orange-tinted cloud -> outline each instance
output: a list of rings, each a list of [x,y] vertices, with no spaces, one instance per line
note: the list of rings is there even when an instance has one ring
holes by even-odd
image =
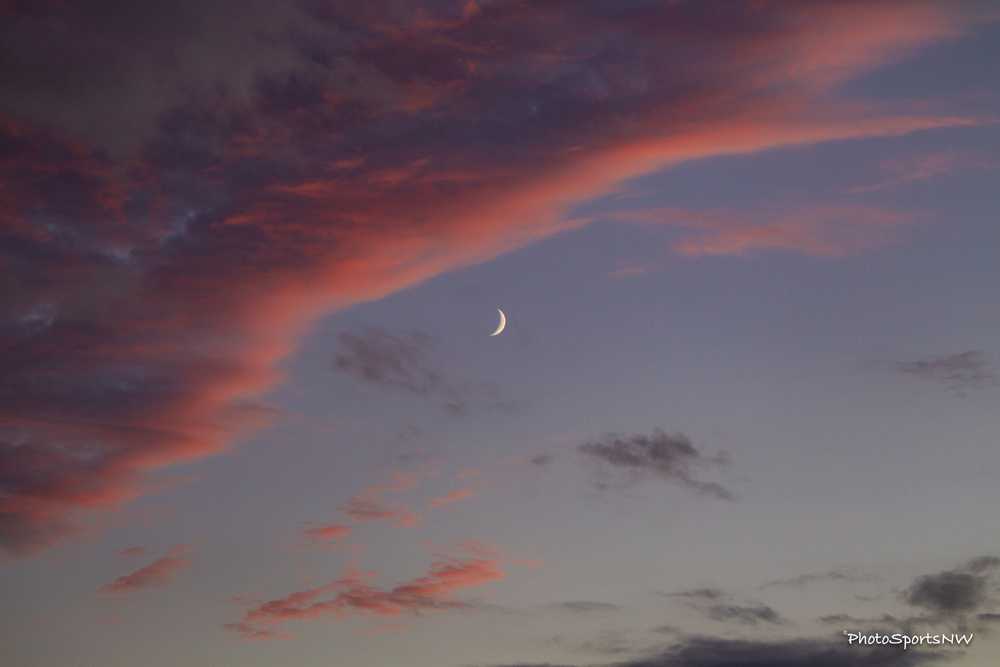
[[[850,188],[851,193],[870,193],[928,181],[960,170],[981,169],[995,169],[1000,166],[1000,161],[988,156],[969,152],[944,151],[885,160],[879,164],[881,175],[875,182]]]
[[[388,589],[382,589],[371,585],[372,573],[352,571],[336,581],[269,601],[247,611],[241,621],[225,626],[246,638],[259,639],[276,638],[278,627],[289,622],[327,617],[345,618],[357,615],[392,617],[406,613],[452,609],[464,606],[462,602],[453,598],[454,594],[463,590],[503,579],[504,573],[496,559],[475,557],[465,558],[442,558],[433,563],[425,575]]]
[[[314,542],[334,542],[349,536],[351,532],[351,527],[343,524],[331,523],[308,528],[304,532],[307,538]]]
[[[916,221],[916,217],[902,211],[863,205],[836,205],[832,206],[803,206],[774,210],[730,211],[726,210],[698,211],[663,208],[634,211],[618,214],[617,219],[665,225],[679,230],[682,236],[671,245],[674,251],[684,256],[739,255],[757,251],[776,250],[796,252],[815,256],[838,257],[885,245],[895,239],[900,228]]]
[[[648,3],[610,12],[618,3],[490,3],[469,11],[363,3],[336,18],[311,5],[313,27],[331,39],[274,41],[284,70],[268,66],[246,96],[188,96],[157,117],[157,131],[128,162],[116,162],[28,121],[0,121],[0,265],[4,273],[0,373],[0,547],[16,555],[35,551],[79,531],[81,511],[115,507],[147,491],[149,471],[217,454],[274,415],[253,400],[282,379],[278,365],[315,318],[586,223],[569,215],[573,205],[606,192],[625,179],[686,160],[853,137],[882,136],[981,122],[961,115],[896,113],[879,106],[838,98],[838,84],[966,28],[968,18],[955,3],[785,3]],[[704,254],[781,246],[788,228],[718,232],[687,245],[687,252]],[[812,231],[794,241],[823,253],[837,247]],[[344,26],[362,26],[344,43]]]
[[[152,588],[159,588],[167,585],[173,580],[177,573],[190,566],[189,551],[186,546],[176,546],[166,555],[141,568],[119,578],[112,582],[101,587],[100,592],[114,594],[129,593]]]
[[[463,487],[454,490],[442,496],[433,498],[428,502],[428,506],[433,509],[439,508],[471,498],[475,496],[475,490],[469,487]]]

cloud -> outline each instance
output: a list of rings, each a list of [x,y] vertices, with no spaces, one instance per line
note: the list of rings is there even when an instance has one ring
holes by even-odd
[[[895,370],[902,374],[924,381],[942,384],[960,394],[968,390],[977,389],[997,384],[998,379],[997,374],[992,368],[986,355],[977,349],[963,352],[895,364]]]
[[[760,588],[797,588],[821,582],[850,583],[867,583],[875,580],[874,576],[851,570],[841,569],[836,569],[827,571],[807,573],[787,578],[779,579],[767,582]]]
[[[704,601],[710,601],[721,600],[727,597],[727,594],[721,590],[716,588],[698,588],[663,594],[669,597],[675,597],[689,600]]]
[[[303,531],[310,541],[319,543],[326,542],[334,542],[349,536],[352,530],[350,526],[336,523],[331,523],[307,528]]]
[[[704,637],[690,639],[676,645],[662,654],[625,663],[620,663],[620,667],[831,667],[912,667],[934,663],[941,659],[939,655],[918,651],[905,652],[892,648],[867,649],[856,646],[848,646],[846,642],[811,639],[772,642],[750,641]]]
[[[4,267],[0,322],[0,549],[15,555],[31,554],[79,533],[85,514],[113,509],[149,491],[151,472],[220,454],[276,416],[254,401],[282,380],[281,363],[314,320],[587,223],[571,215],[572,207],[643,173],[696,159],[821,142],[979,124],[986,120],[959,114],[901,112],[846,98],[841,84],[975,26],[975,17],[959,6],[930,3],[765,4],[750,13],[738,2],[710,12],[698,3],[489,3],[470,13],[445,3],[242,3],[237,13],[227,1],[132,4],[102,0],[97,5],[56,2],[2,4],[3,79],[14,92],[0,104],[0,262]]]
[[[529,459],[529,463],[533,465],[541,467],[549,465],[554,459],[553,455],[545,454],[539,454]]]
[[[977,574],[991,572],[1000,568],[1000,557],[989,555],[974,558],[967,562],[962,569]]]
[[[265,602],[247,611],[241,621],[225,626],[247,638],[276,638],[281,626],[296,621],[330,617],[341,619],[359,615],[393,617],[408,613],[428,612],[462,608],[466,605],[452,597],[456,592],[504,579],[504,573],[497,560],[477,557],[465,558],[444,557],[433,563],[426,574],[388,589],[380,589],[371,584],[372,573],[352,571],[335,581],[310,589],[294,592],[284,597]]]
[[[696,468],[718,467],[727,461],[724,456],[705,457],[684,434],[669,434],[657,428],[651,435],[638,434],[627,436],[609,434],[598,440],[581,444],[577,450],[600,466],[600,471],[606,476],[611,473],[623,473],[628,484],[650,476],[682,485],[701,494],[725,500],[731,500],[735,498],[730,491],[718,483],[699,480],[693,475]],[[608,482],[601,480],[598,485],[605,488]]]
[[[987,593],[987,578],[963,572],[948,571],[920,577],[904,592],[904,600],[912,605],[924,608],[932,612],[948,615],[970,612],[978,608],[985,602]]]
[[[100,591],[104,593],[117,594],[130,593],[146,589],[163,587],[171,583],[177,574],[190,566],[189,549],[185,546],[176,546],[166,555],[141,568],[119,578],[112,582],[101,587]]]
[[[917,217],[907,212],[882,207],[840,204],[790,207],[784,210],[772,208],[756,211],[707,210],[703,211],[668,208],[659,208],[614,213],[611,217],[617,220],[662,225],[681,231],[681,236],[670,246],[678,254],[690,257],[738,255],[764,251],[787,251],[819,257],[840,257],[884,246],[895,239],[900,229],[915,222]]]
[[[551,604],[549,608],[555,610],[584,614],[614,612],[621,611],[622,607],[613,603],[579,600],[581,601],[569,601]]]
[[[464,487],[452,491],[442,496],[433,498],[428,502],[428,506],[433,509],[441,508],[476,496],[474,489],[468,487]]]
[[[924,182],[962,170],[979,169],[996,169],[1000,164],[996,160],[988,156],[971,152],[944,151],[882,161],[879,166],[883,176],[874,182],[852,188],[849,192],[858,193],[876,192]]]
[[[847,645],[846,641],[832,641],[825,639],[804,639],[768,642],[748,640],[738,640],[710,637],[693,637],[679,642],[668,649],[648,656],[622,662],[611,663],[608,667],[917,667],[949,661],[960,654],[943,654],[916,650],[904,651],[888,647],[870,648]],[[558,667],[539,663],[511,663],[491,667]],[[579,667],[565,665],[561,667]]]
[[[757,625],[762,623],[778,625],[786,622],[777,611],[768,605],[756,602],[740,603],[730,601],[730,595],[721,589],[704,587],[662,594],[668,597],[679,599],[701,612],[709,619],[725,623],[733,623],[745,625]]]
[[[446,377],[443,371],[429,358],[433,340],[428,335],[418,332],[396,335],[377,328],[370,328],[361,333],[344,332],[338,335],[338,351],[333,362],[337,369],[370,384],[443,400],[445,409],[456,415],[464,414],[474,405],[491,408],[510,409],[513,404],[499,397],[499,392],[494,385],[454,381]]]
[[[771,607],[763,604],[749,605],[723,604],[715,604],[707,607],[705,611],[707,618],[721,622],[734,623],[746,625],[757,625],[761,623],[776,624],[781,624],[786,621]]]
[[[353,520],[360,523],[376,521],[390,521],[400,526],[409,527],[416,526],[420,521],[420,516],[407,508],[386,505],[379,499],[368,497],[356,496],[339,509]]]

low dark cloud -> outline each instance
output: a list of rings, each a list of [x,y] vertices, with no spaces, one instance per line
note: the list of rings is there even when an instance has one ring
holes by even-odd
[[[466,414],[473,407],[509,410],[513,408],[513,403],[500,397],[499,391],[494,385],[456,380],[449,377],[432,356],[434,341],[429,335],[419,332],[395,334],[374,327],[358,332],[342,332],[337,338],[339,350],[334,359],[334,368],[359,380],[373,385],[440,400],[445,410],[456,415]]]
[[[681,485],[703,495],[725,500],[734,500],[734,495],[719,483],[700,480],[694,475],[698,468],[716,468],[726,463],[725,455],[706,456],[694,446],[687,436],[679,433],[669,434],[660,429],[655,429],[651,435],[639,434],[625,436],[609,434],[600,439],[579,445],[578,451],[592,461],[598,464],[600,476],[597,482],[599,487],[606,488],[611,485],[610,479],[616,476],[624,483],[628,484],[647,478],[656,478]]]
[[[846,641],[819,639],[806,639],[770,642],[725,639],[712,637],[696,637],[681,642],[664,651],[639,659],[610,663],[608,667],[918,667],[950,661],[962,655],[956,651],[945,654],[916,650],[905,651],[888,647],[870,648],[848,645]],[[544,663],[511,663],[492,667],[579,667]]]
[[[529,461],[532,465],[539,466],[546,466],[550,464],[553,460],[554,456],[547,454],[541,454],[531,458]]]
[[[998,377],[984,352],[979,350],[970,350],[964,352],[897,363],[894,368],[900,373],[920,380],[940,384],[959,394],[997,384]]]
[[[817,583],[828,582],[839,583],[854,583],[871,582],[875,580],[874,576],[853,570],[841,569],[835,569],[830,571],[806,573],[792,577],[773,580],[763,584],[760,588],[798,588]]]

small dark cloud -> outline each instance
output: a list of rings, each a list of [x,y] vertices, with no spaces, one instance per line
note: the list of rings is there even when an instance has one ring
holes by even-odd
[[[835,569],[824,572],[815,572],[802,574],[797,576],[770,581],[762,585],[761,588],[797,588],[816,583],[826,582],[843,583],[853,583],[870,582],[875,580],[874,576],[851,570],[841,569]]]
[[[540,454],[533,457],[528,461],[533,465],[538,466],[546,466],[550,464],[553,460],[553,456],[548,454]]]
[[[705,610],[706,616],[715,621],[748,625],[757,625],[762,623],[773,624],[784,624],[784,619],[771,607],[763,604],[751,605],[717,604],[708,606]]]
[[[715,601],[724,599],[727,595],[719,589],[704,587],[668,593],[663,593],[663,595],[691,600],[702,601]]]
[[[968,390],[977,389],[997,384],[997,374],[992,368],[986,355],[981,350],[971,350],[963,352],[917,360],[895,363],[895,369],[899,372],[917,379],[944,385],[958,394],[962,394]]]
[[[722,455],[708,457],[696,448],[687,436],[679,433],[669,434],[660,429],[655,429],[651,435],[639,434],[625,436],[609,434],[600,439],[579,445],[578,451],[599,465],[602,478],[598,480],[598,487],[603,488],[610,486],[607,477],[616,473],[624,475],[623,482],[627,484],[639,481],[644,478],[653,477],[676,483],[704,495],[726,500],[734,500],[734,495],[730,491],[718,483],[699,480],[695,476],[695,469],[700,468],[717,467],[726,463],[726,457]]]
[[[850,614],[839,613],[835,614],[824,615],[818,619],[821,623],[835,626],[842,629],[849,628],[861,628],[886,627],[903,628],[910,619],[901,619],[889,614],[884,614],[879,617],[870,618],[854,616]]]
[[[414,395],[440,400],[445,411],[456,416],[466,415],[473,406],[508,411],[514,408],[513,402],[501,398],[499,391],[493,384],[464,382],[450,378],[432,357],[434,342],[430,336],[421,332],[394,334],[372,326],[360,332],[343,332],[336,336],[339,350],[334,359],[334,365],[337,370],[369,384]]]
[[[985,602],[987,591],[987,578],[964,572],[946,571],[920,577],[904,592],[904,600],[912,605],[926,609],[932,612],[948,615],[962,614],[975,610]]]
[[[611,612],[621,611],[622,607],[618,605],[611,603],[596,601],[583,601],[568,601],[549,605],[550,609],[583,614],[588,613]]]
[[[990,613],[981,613],[976,616],[977,620],[987,623],[1000,623],[1000,613],[988,612]]]

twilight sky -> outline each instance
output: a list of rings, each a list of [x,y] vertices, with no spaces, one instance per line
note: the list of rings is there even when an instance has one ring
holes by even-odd
[[[1000,290],[1000,93],[1000,9],[993,1],[713,0],[146,0],[0,0],[0,663],[17,667],[338,666],[477,667],[988,667],[1000,653]],[[850,647],[842,632],[975,633],[970,646],[910,649]],[[490,338],[500,306],[510,318],[505,333]]]

